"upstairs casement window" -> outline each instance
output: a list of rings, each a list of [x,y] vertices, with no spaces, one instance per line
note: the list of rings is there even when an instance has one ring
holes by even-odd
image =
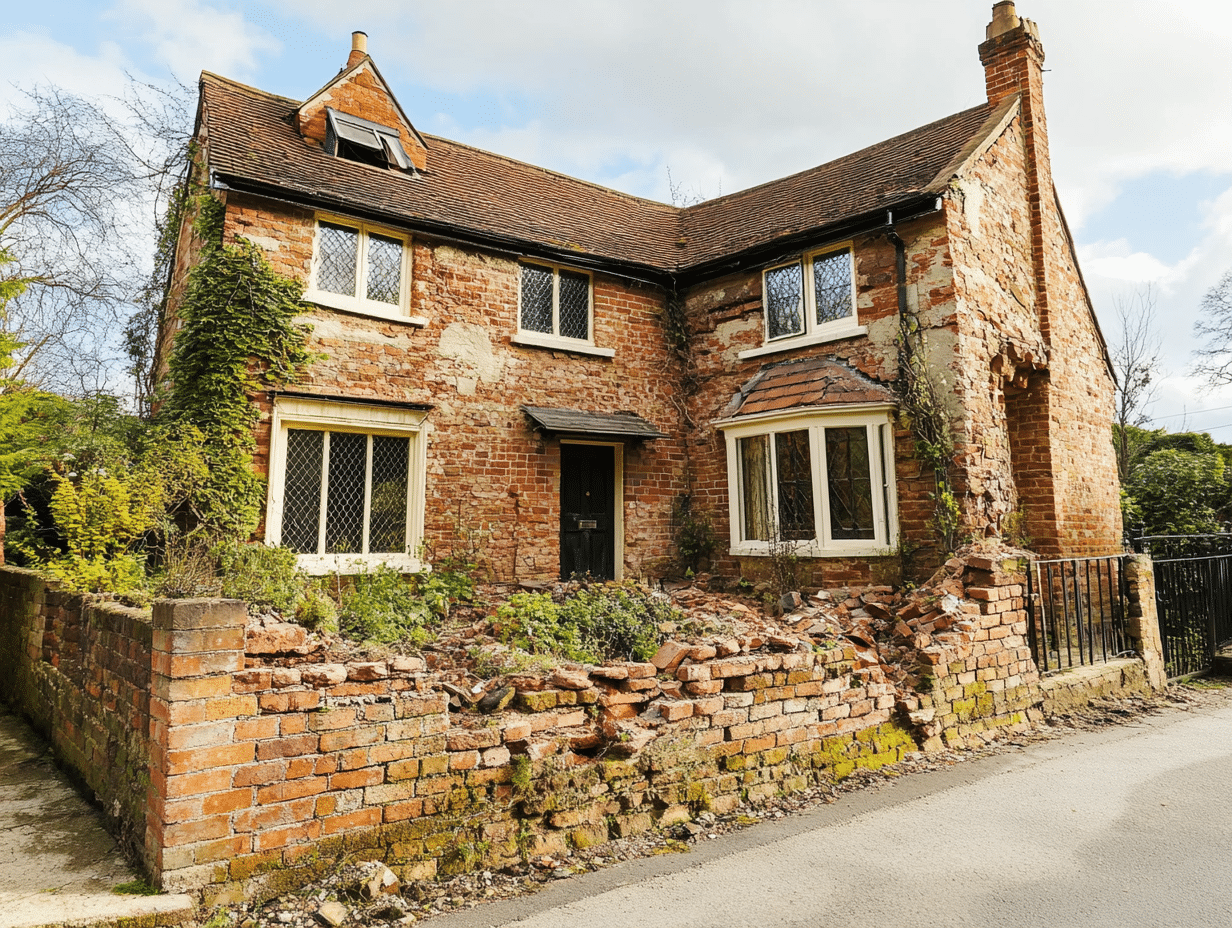
[[[853,253],[849,244],[840,247],[807,253],[797,261],[766,269],[763,273],[763,300],[765,324],[765,343],[763,347],[740,353],[742,357],[751,357],[797,346],[860,334],[865,330],[858,326],[855,303]]]
[[[325,306],[422,324],[426,321],[408,316],[411,262],[409,237],[391,231],[332,217],[317,220],[311,282],[304,299]]]
[[[731,553],[739,555],[771,555],[777,546],[789,544],[797,554],[808,556],[876,555],[888,553],[896,536],[891,433],[886,412],[797,414],[767,423],[726,424],[732,517]]]
[[[349,160],[380,168],[394,167],[405,171],[413,170],[412,163],[403,146],[398,130],[361,118],[326,107],[326,132],[325,149],[327,153]]]
[[[518,317],[518,331],[514,339],[515,344],[560,348],[581,353],[609,357],[614,355],[614,350],[595,346],[593,336],[593,282],[590,274],[557,266],[533,263],[524,263],[519,266],[520,277]]]

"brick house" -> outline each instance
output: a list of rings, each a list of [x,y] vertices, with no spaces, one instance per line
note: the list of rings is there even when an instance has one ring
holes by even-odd
[[[669,570],[682,511],[714,526],[716,571],[757,576],[778,544],[790,543],[819,584],[898,579],[905,550],[918,551],[917,570],[942,555],[932,523],[936,483],[900,414],[904,335],[935,389],[953,444],[951,471],[963,537],[998,537],[1012,514],[1041,554],[1096,555],[1120,551],[1119,489],[1109,433],[1115,380],[1051,180],[1041,78],[1043,51],[1035,26],[1001,1],[978,50],[986,75],[986,102],[819,167],[684,209],[634,197],[415,130],[356,33],[347,66],[303,103],[204,73],[197,126],[200,174],[225,204],[224,239],[242,235],[261,247],[276,270],[305,281],[312,349],[325,355],[292,390],[262,397],[258,465],[269,478],[264,540],[295,547],[308,570],[350,569],[379,561],[415,570],[423,550],[444,551],[461,531],[478,538],[487,567],[498,579],[546,579],[577,572],[619,578]],[[178,258],[178,285],[197,252],[186,224]]]

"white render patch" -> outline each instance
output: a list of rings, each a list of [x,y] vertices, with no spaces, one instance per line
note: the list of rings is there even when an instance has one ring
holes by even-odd
[[[504,361],[495,354],[487,329],[479,325],[461,322],[455,322],[446,327],[440,338],[439,351],[442,357],[458,361],[473,369],[479,380],[486,383],[500,383],[504,374]]]
[[[409,350],[415,346],[414,330],[403,327],[397,327],[397,334],[387,334],[373,329],[368,321],[358,322],[326,311],[303,317],[297,320],[311,324],[313,337],[319,339],[335,339],[368,344],[397,347]]]

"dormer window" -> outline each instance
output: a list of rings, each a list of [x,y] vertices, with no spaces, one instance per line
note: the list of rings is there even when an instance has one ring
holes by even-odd
[[[380,168],[395,167],[405,170],[413,170],[410,159],[403,147],[397,130],[348,114],[326,107],[327,125],[325,148],[328,154]]]

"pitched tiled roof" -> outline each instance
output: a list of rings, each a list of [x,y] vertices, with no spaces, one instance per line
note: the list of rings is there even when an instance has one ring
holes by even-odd
[[[836,361],[822,358],[783,362],[764,368],[745,385],[726,410],[727,417],[746,416],[808,407],[897,402],[893,392],[887,387]]]
[[[542,244],[557,250],[665,270],[674,264],[679,220],[676,208],[617,192],[438,137],[427,136],[428,170],[415,176],[374,168],[332,156],[301,139],[288,117],[300,104],[207,73],[202,76],[211,169],[227,183],[246,182],[309,198],[313,203],[334,202],[340,210],[348,203],[410,224],[423,223],[446,226],[505,241]]]
[[[687,240],[685,264],[693,266],[782,238],[892,206],[917,195],[941,192],[931,187],[937,176],[972,139],[978,136],[994,112],[987,103],[959,113],[814,168],[691,207],[683,211],[683,234]]]
[[[427,171],[414,176],[369,167],[332,156],[298,136],[290,116],[300,103],[206,73],[201,81],[211,171],[234,186],[281,191],[288,199],[380,214],[390,221],[430,229],[450,229],[533,250],[539,248],[663,272],[676,272],[893,205],[928,192],[929,183],[988,127],[992,109],[985,105],[968,110],[816,168],[683,210],[629,195],[439,137],[425,136],[429,150]]]

